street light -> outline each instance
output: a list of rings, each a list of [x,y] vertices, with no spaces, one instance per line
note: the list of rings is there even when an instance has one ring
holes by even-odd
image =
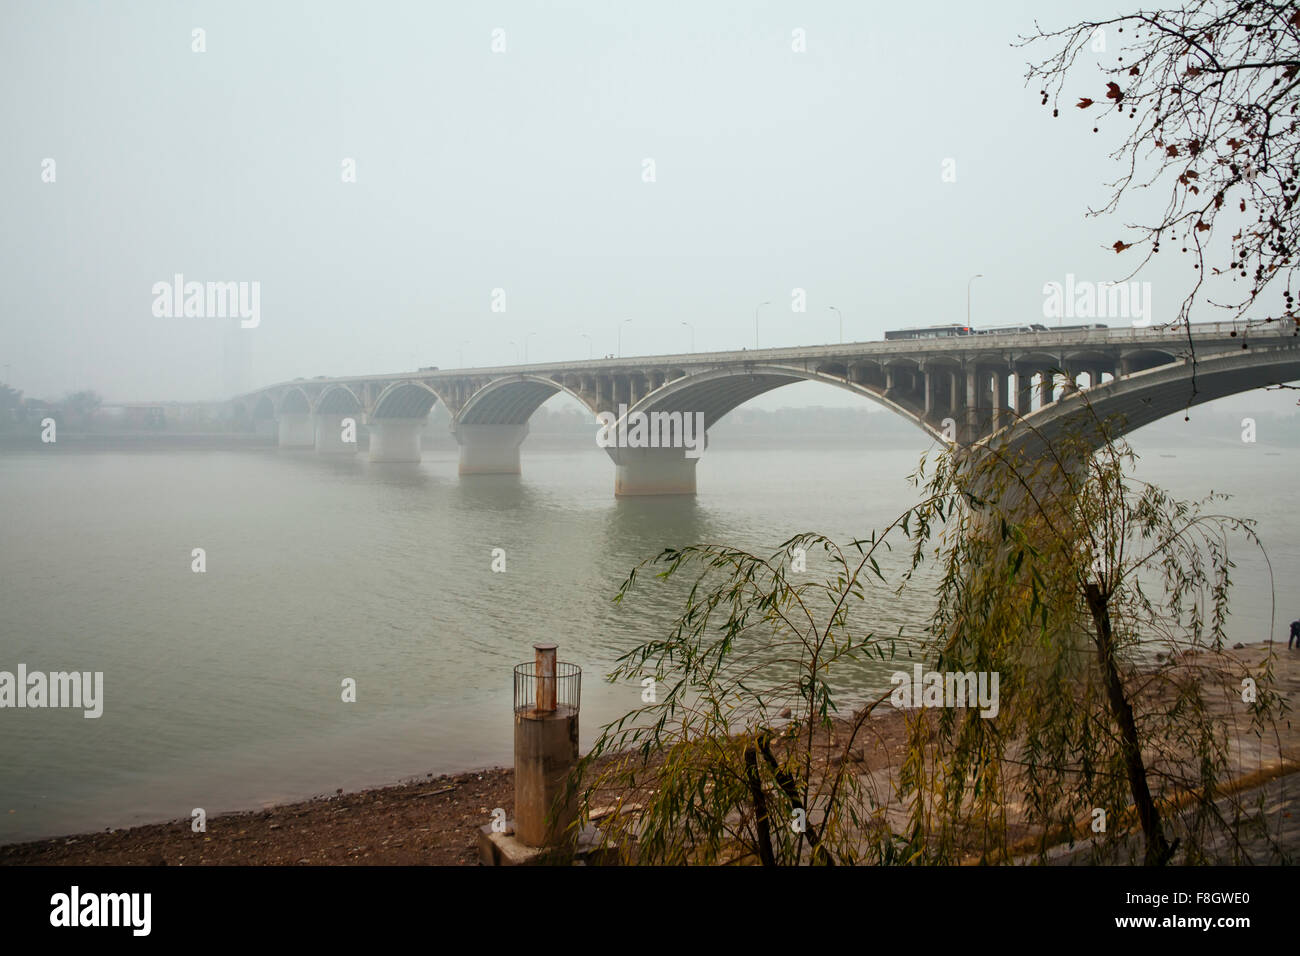
[[[684,321],[680,324],[690,329],[690,341],[691,343],[690,352],[694,353],[695,349],[695,335],[693,325]]]
[[[622,321],[618,326],[618,341],[617,354],[621,359],[621,343],[622,325],[633,321],[629,318]]]
[[[842,344],[844,340],[843,337],[843,319],[842,314],[838,308],[833,306],[828,306],[828,309],[836,312],[839,318],[839,342]]]
[[[523,349],[523,358],[525,365],[528,360],[528,339],[533,335],[538,334],[534,331],[533,331],[526,334]]]
[[[982,274],[977,274],[968,279],[967,300],[967,328],[971,327],[971,285],[976,278],[984,277]]]
[[[514,346],[516,354],[516,363],[519,364],[520,362],[520,352],[518,344],[513,340],[509,340],[507,344]]]
[[[588,343],[588,360],[592,360],[592,344],[590,336],[584,332],[579,335],[586,339]]]
[[[758,322],[759,316],[759,312],[763,306],[771,304],[770,300],[760,303],[755,310],[755,346],[758,350],[759,344]]]

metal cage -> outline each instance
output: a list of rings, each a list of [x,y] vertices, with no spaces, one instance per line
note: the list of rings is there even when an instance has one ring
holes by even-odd
[[[530,661],[514,666],[514,709],[517,713],[544,714],[560,710],[576,712],[580,709],[581,681],[581,668],[574,664],[565,662],[556,662],[554,676],[539,676],[536,661]]]

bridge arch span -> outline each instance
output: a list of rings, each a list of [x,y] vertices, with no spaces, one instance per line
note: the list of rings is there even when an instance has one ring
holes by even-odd
[[[606,447],[616,466],[615,491],[617,496],[696,493],[696,463],[705,446],[704,436],[695,433],[692,423],[701,415],[705,432],[734,409],[753,398],[783,386],[806,381],[820,382],[858,394],[904,417],[937,440],[943,439],[939,425],[928,420],[921,409],[914,409],[892,399],[887,389],[854,380],[851,369],[845,368],[843,375],[832,375],[818,369],[772,364],[755,364],[750,366],[713,369],[666,383],[631,406],[614,426],[619,434],[634,414],[680,413],[683,421],[676,434],[683,435],[683,447]],[[685,447],[685,428],[691,427],[692,448]]]
[[[305,390],[299,387],[292,387],[283,393],[275,410],[278,417],[288,414],[295,415],[310,414],[312,403]]]
[[[438,394],[423,382],[405,380],[391,383],[378,395],[371,411],[371,419],[389,418],[394,419],[424,419],[438,401]]]
[[[1107,439],[1121,436],[1187,408],[1234,394],[1300,380],[1300,352],[1293,348],[1273,346],[1218,354],[1199,359],[1194,366],[1190,360],[1175,361],[1108,381],[1082,392],[1070,394],[1024,417],[977,443],[977,447],[995,445],[1009,458],[1035,459],[1046,452],[1047,446],[1064,435],[1078,435],[1092,451],[1101,448]]]
[[[361,413],[364,409],[364,403],[347,385],[331,384],[320,393],[315,404],[314,413],[327,415]]]
[[[629,415],[635,412],[703,412],[706,430],[729,413],[752,398],[783,386],[805,381],[821,382],[867,398],[905,418],[937,440],[944,439],[940,429],[918,412],[891,399],[882,389],[817,370],[778,365],[756,365],[746,369],[724,368],[677,379],[650,393],[628,410]]]
[[[533,413],[548,400],[561,391],[571,396],[586,408],[591,409],[591,403],[568,383],[535,375],[522,374],[495,380],[483,386],[473,393],[456,416],[456,424],[469,426],[488,425],[525,425]]]
[[[460,447],[459,474],[520,474],[519,448],[528,432],[528,420],[540,406],[560,392],[569,395],[590,411],[592,404],[567,381],[528,374],[519,374],[489,382],[473,393],[453,419],[452,431]]]

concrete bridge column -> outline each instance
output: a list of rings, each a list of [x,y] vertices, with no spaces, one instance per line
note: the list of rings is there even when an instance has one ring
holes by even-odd
[[[1054,394],[1054,372],[1049,369],[1045,369],[1040,372],[1041,379],[1039,384],[1040,394],[1040,408],[1045,407],[1052,403]]]
[[[991,416],[992,429],[995,431],[1004,424],[1004,417],[1007,395],[1008,375],[1004,370],[998,369],[993,372],[992,382],[993,386],[991,407],[992,411]]]
[[[528,424],[519,424],[462,424],[453,426],[453,432],[460,447],[459,475],[488,474],[521,474],[519,447],[528,433]]]
[[[315,449],[318,454],[354,454],[357,450],[356,436],[357,424],[361,417],[360,413],[334,414],[327,413],[315,415]],[[352,441],[344,441],[344,419],[351,419],[352,424],[349,430]]]
[[[306,412],[299,413],[281,413],[278,422],[278,447],[288,449],[314,447],[315,437],[312,416]]]
[[[609,450],[616,466],[615,493],[616,497],[659,495],[692,495],[696,493],[696,465],[699,459],[685,457],[685,448],[617,448]]]
[[[421,461],[421,449],[420,436],[425,424],[425,418],[371,418],[369,425],[369,460],[373,462],[404,462],[417,463]]]
[[[1015,410],[1018,416],[1022,417],[1026,416],[1032,412],[1033,381],[1032,371],[1023,367],[1016,367],[1016,401]]]
[[[931,371],[922,371],[924,386],[924,414],[927,419],[931,417],[934,411],[935,405],[935,389],[936,385],[935,376]]]
[[[954,418],[961,406],[960,400],[961,394],[959,382],[959,373],[955,370],[949,371],[949,411]]]
[[[966,441],[973,441],[979,433],[980,394],[982,390],[981,373],[977,367],[971,366],[965,370],[966,389],[965,416]]]

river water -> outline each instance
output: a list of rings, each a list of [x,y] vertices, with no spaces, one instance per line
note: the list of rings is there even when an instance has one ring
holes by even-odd
[[[603,724],[640,704],[640,688],[601,680],[621,651],[664,631],[680,607],[676,591],[650,581],[620,607],[610,601],[630,567],[667,546],[709,541],[771,551],[796,532],[816,529],[844,541],[887,523],[918,498],[906,479],[924,450],[826,446],[713,448],[700,460],[696,498],[614,499],[612,464],[599,449],[529,440],[521,476],[457,478],[455,448],[435,448],[420,465],[381,465],[262,450],[25,450],[0,453],[0,669],[103,671],[103,717],[86,720],[78,710],[0,709],[0,842],[185,817],[197,806],[211,814],[436,773],[512,762],[511,667],[531,658],[533,642],[551,641],[584,670],[582,722],[584,748]],[[1228,443],[1221,448],[1147,448],[1138,440],[1139,476],[1187,497],[1218,489],[1236,497],[1223,511],[1259,519],[1280,595],[1275,626],[1267,568],[1257,552],[1237,549],[1231,638],[1258,642],[1299,614],[1287,601],[1300,564],[1300,525],[1290,479],[1300,452]],[[931,608],[873,592],[859,617],[878,633],[915,632]],[[886,686],[891,665],[862,672],[863,691]],[[356,680],[356,703],[340,700],[344,677]],[[206,550],[206,572],[190,570],[195,547]],[[506,572],[492,571],[493,548],[505,549]]]

